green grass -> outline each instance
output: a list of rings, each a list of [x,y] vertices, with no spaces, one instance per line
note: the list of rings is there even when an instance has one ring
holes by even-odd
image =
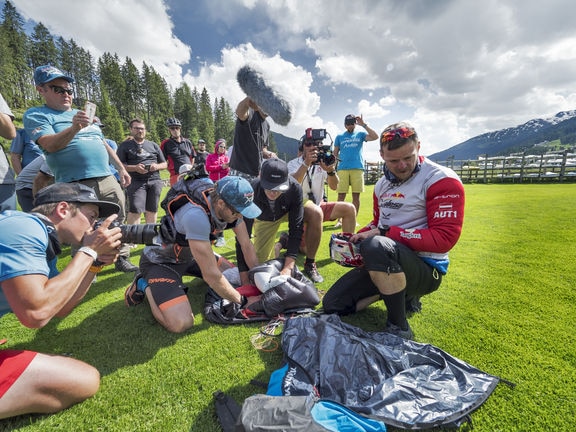
[[[576,255],[576,184],[547,184],[543,185],[467,185],[466,222],[461,239],[451,254],[451,267],[439,290],[423,299],[423,311],[410,319],[418,341],[430,343],[483,370],[516,383],[514,390],[502,384],[472,417],[475,431],[572,431],[576,415],[576,348],[575,343],[576,305],[574,259]],[[123,290],[131,282],[131,276],[107,270],[98,275],[98,281],[74,312],[64,320],[54,320],[41,330],[25,329],[11,314],[0,319],[0,336],[8,339],[7,347],[61,354],[68,353],[97,367],[102,373],[101,388],[95,397],[54,416],[26,416],[0,421],[0,430],[39,431],[219,431],[211,394],[220,388],[239,401],[264,390],[249,383],[253,379],[268,381],[271,372],[281,365],[282,351],[264,352],[252,348],[250,337],[258,332],[259,325],[221,326],[206,322],[201,315],[205,285],[190,278],[184,280],[191,285],[189,296],[198,321],[196,327],[183,335],[171,335],[156,323],[146,305],[128,309],[123,304]],[[326,224],[318,261],[326,281],[318,286],[322,293],[347,270],[329,261],[327,244],[333,224]],[[385,308],[379,304],[344,320],[368,331],[380,330],[385,320]],[[364,225],[371,217],[371,186],[362,197],[359,221]],[[232,259],[233,240],[227,235],[226,255]],[[137,248],[132,259],[135,263],[142,248]]]

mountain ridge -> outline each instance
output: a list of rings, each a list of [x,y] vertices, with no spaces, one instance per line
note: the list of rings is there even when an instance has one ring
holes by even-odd
[[[444,161],[452,158],[456,160],[467,160],[476,159],[480,156],[498,156],[531,149],[536,145],[548,141],[560,140],[562,144],[576,143],[576,109],[567,111],[561,111],[554,115],[545,119],[539,118],[533,119],[515,127],[511,127],[485,133],[469,139],[450,148],[428,156],[431,160]]]

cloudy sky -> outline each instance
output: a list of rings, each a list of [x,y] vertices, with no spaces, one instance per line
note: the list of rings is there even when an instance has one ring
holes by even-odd
[[[549,117],[560,111],[576,109],[576,42],[575,7],[572,0],[359,0],[11,0],[21,15],[32,23],[40,21],[55,35],[74,40],[97,57],[106,52],[131,57],[138,66],[143,61],[155,68],[174,88],[183,80],[200,89],[206,87],[212,97],[225,97],[233,106],[244,97],[236,81],[236,71],[245,64],[255,65],[263,71],[266,79],[293,107],[292,121],[285,128],[272,123],[273,130],[298,139],[307,127],[326,128],[333,138],[343,130],[343,119],[347,113],[361,114],[377,133],[389,124],[403,120],[411,122],[419,132],[423,153],[430,155],[485,132],[518,125],[536,117]],[[369,160],[378,160],[377,143],[366,144],[365,156]]]

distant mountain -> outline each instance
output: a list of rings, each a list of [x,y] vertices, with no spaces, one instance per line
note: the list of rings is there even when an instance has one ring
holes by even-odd
[[[273,134],[277,149],[278,157],[284,160],[289,161],[294,158],[297,157],[299,140],[293,138],[287,137],[279,133],[273,132]]]
[[[428,157],[432,160],[439,161],[445,161],[452,157],[456,160],[473,160],[485,155],[492,156],[499,156],[531,149],[534,145],[548,141],[561,140],[562,144],[576,143],[576,110],[560,112],[550,119],[533,119],[521,125],[483,134],[475,137]]]

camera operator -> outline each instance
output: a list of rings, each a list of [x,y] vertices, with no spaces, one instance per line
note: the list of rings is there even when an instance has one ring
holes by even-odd
[[[344,232],[352,233],[356,225],[356,211],[354,205],[348,202],[325,202],[324,197],[324,184],[327,183],[331,190],[336,190],[340,179],[335,169],[336,159],[331,152],[331,145],[324,145],[325,130],[308,129],[300,141],[298,157],[288,162],[288,171],[302,186],[304,201],[304,219],[305,229],[300,249],[306,256],[304,272],[308,277],[316,283],[322,282],[323,278],[319,273],[316,267],[315,258],[321,239],[322,231],[322,222],[327,221],[333,221],[341,218]]]
[[[69,314],[87,292],[95,275],[102,267],[94,265],[96,258],[102,263],[110,264],[116,260],[121,243],[120,228],[109,229],[111,222],[116,219],[120,207],[115,203],[98,200],[94,190],[80,183],[65,183],[61,182],[46,187],[36,195],[34,213],[7,211],[0,213],[0,316],[11,311],[24,326],[31,328],[42,328],[54,317],[63,317]],[[93,366],[69,357],[43,354],[27,350],[1,349],[0,354],[0,419],[28,413],[55,413],[94,395],[99,388],[100,374]],[[57,263],[61,242],[79,247],[78,251],[62,271],[58,271]],[[100,216],[106,218],[98,230],[93,227],[94,221]]]

